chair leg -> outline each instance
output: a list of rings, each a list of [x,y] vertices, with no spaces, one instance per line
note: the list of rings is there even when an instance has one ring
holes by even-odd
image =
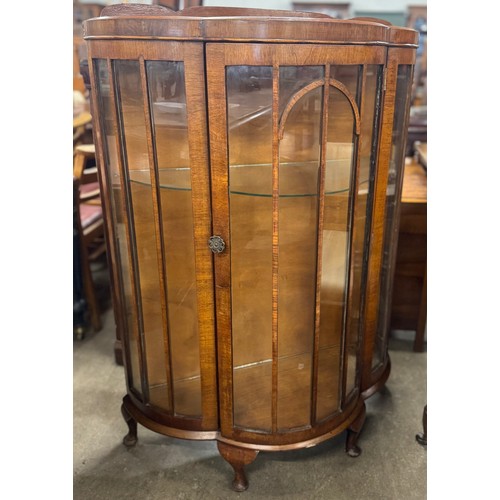
[[[422,352],[424,344],[424,338],[426,323],[427,301],[426,293],[427,289],[427,273],[425,272],[420,302],[419,311],[419,315],[417,327],[416,334],[413,347],[414,352]]]
[[[423,429],[423,433],[416,434],[416,438],[417,442],[423,446],[427,446],[427,405],[425,405],[423,413],[422,421]]]
[[[82,248],[82,270],[85,293],[89,310],[91,325],[94,331],[96,332],[100,331],[102,327],[99,308],[93,280],[86,248]]]

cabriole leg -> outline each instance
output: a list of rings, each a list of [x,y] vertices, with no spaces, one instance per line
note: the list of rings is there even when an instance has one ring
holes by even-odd
[[[366,408],[364,403],[362,409],[356,418],[350,425],[347,430],[346,447],[346,453],[352,457],[356,457],[360,455],[362,450],[357,446],[357,442],[363,426],[366,416]]]
[[[218,446],[219,452],[224,459],[233,467],[235,474],[232,485],[233,489],[238,492],[245,491],[248,487],[248,482],[244,470],[244,466],[248,465],[254,461],[258,454],[258,450],[236,447],[219,441],[217,444]]]
[[[125,421],[129,429],[128,433],[123,439],[123,444],[128,447],[133,447],[137,442],[137,423],[132,417],[126,408],[124,404],[122,404],[121,409],[122,414]]]

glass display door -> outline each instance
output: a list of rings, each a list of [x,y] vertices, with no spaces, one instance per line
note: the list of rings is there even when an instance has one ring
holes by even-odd
[[[272,445],[275,434],[280,434],[280,442],[297,440],[297,432],[309,436],[356,403],[360,380],[358,361],[365,294],[371,213],[375,173],[386,48],[374,47],[247,44],[207,44],[207,58],[210,152],[212,178],[213,224],[217,327],[220,349],[218,353],[221,430],[224,437],[259,440]]]
[[[129,392],[142,409],[168,424],[195,430],[216,430],[218,423],[216,389],[216,370],[212,256],[207,244],[211,226],[203,47],[202,43],[152,42],[137,41],[133,43],[97,42],[91,46],[92,72],[97,103],[101,112],[97,130],[102,144],[104,171],[102,182],[109,194],[107,210],[112,258],[116,263],[115,300],[122,322],[119,326],[126,346],[126,367]]]

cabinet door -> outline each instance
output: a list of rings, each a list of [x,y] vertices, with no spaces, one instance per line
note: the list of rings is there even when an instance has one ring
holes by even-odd
[[[377,135],[386,49],[382,47],[248,44],[207,44],[207,63],[214,234],[224,240],[226,249],[215,257],[221,427],[223,436],[267,444],[285,444],[319,435],[348,415],[359,395],[360,373],[359,367],[361,319],[364,296],[370,215],[377,151]]]
[[[186,43],[133,41],[95,41],[90,44],[93,86],[100,111],[97,131],[104,188],[115,279],[115,301],[125,346],[127,378],[129,393],[146,414],[163,423],[194,430],[217,429],[217,415],[212,256],[206,244],[211,232],[203,47],[200,43]]]

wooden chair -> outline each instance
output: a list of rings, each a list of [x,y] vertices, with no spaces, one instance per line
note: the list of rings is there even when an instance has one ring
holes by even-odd
[[[94,331],[99,331],[101,327],[100,311],[94,282],[91,269],[91,263],[101,257],[106,250],[104,235],[104,225],[102,208],[100,200],[99,185],[97,181],[97,174],[95,166],[86,169],[85,166],[89,164],[95,164],[95,149],[93,145],[82,145],[75,148],[73,178],[78,187],[79,196],[75,199],[77,214],[76,226],[78,235],[80,255],[80,262],[74,262],[74,266],[80,264],[85,297],[90,316],[90,321]]]

